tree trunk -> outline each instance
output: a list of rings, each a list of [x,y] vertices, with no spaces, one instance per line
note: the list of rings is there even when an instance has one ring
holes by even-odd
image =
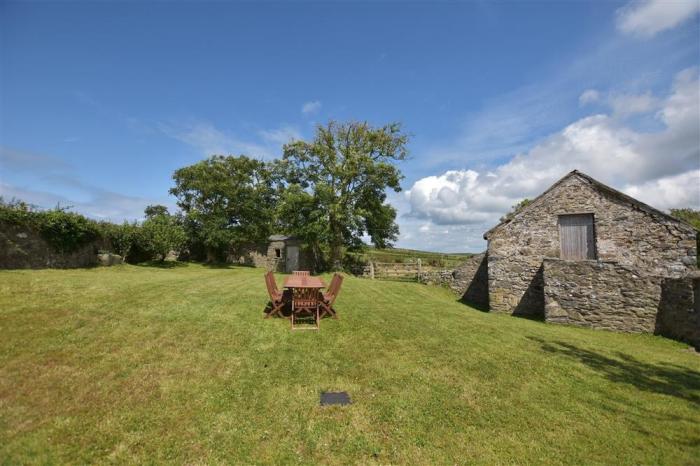
[[[343,242],[342,233],[338,224],[333,215],[329,220],[330,220],[331,237],[330,244],[330,252],[331,266],[332,270],[337,271],[342,270],[342,254]]]

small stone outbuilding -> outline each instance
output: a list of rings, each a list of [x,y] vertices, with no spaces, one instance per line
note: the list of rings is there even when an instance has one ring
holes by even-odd
[[[485,262],[487,274],[476,274],[474,278],[487,276],[487,284],[472,282],[470,286],[487,295],[489,311],[539,318],[546,321],[625,331],[652,332],[679,335],[695,334],[696,343],[700,345],[700,320],[698,316],[699,278],[696,273],[698,231],[688,224],[620,192],[578,171],[574,170],[558,181],[524,208],[484,234],[488,247]]]
[[[290,273],[295,270],[313,270],[313,259],[312,257],[299,239],[293,236],[281,235],[270,235],[267,245],[253,246],[249,246],[230,252],[228,261],[230,262],[264,268],[274,271],[286,273]]]

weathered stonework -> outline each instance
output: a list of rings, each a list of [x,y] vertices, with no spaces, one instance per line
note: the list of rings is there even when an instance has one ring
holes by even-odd
[[[263,268],[278,272],[291,272],[290,267],[295,268],[287,261],[290,247],[298,247],[298,261],[296,267],[299,270],[311,270],[314,268],[311,254],[306,250],[298,239],[281,235],[274,235],[269,238],[269,242],[265,245],[257,245],[251,244],[238,247],[230,251],[226,262]]]
[[[62,252],[54,250],[38,231],[10,224],[0,223],[0,269],[28,269],[51,268],[73,268],[94,266],[98,264],[97,250],[110,248],[106,241],[100,240],[84,245],[74,251],[68,252]]]
[[[457,267],[452,274],[453,279],[449,287],[458,294],[462,301],[480,309],[486,310],[489,306],[488,271],[487,253],[482,253],[470,257],[469,260]]]
[[[661,287],[661,300],[656,325],[655,333],[686,342],[694,346],[696,350],[700,351],[700,273],[695,272],[681,278],[664,278]]]
[[[661,295],[661,284],[663,279],[659,277],[641,275],[633,268],[613,262],[593,261],[568,261],[557,259],[545,259],[543,268],[545,305],[544,317],[547,322],[575,325],[627,332],[654,332]]]
[[[575,171],[563,178],[511,219],[486,233],[488,244],[488,270],[489,306],[492,311],[539,317],[544,317],[545,296],[542,263],[545,258],[560,258],[558,215],[591,213],[594,218],[596,256],[598,260],[635,268],[645,275],[679,277],[696,268],[697,249],[696,232],[692,227],[599,183],[587,176]]]

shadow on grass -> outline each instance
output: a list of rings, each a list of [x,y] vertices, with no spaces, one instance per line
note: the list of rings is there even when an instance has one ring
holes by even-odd
[[[538,338],[528,337],[540,344],[543,351],[558,354],[583,363],[607,379],[613,382],[631,385],[640,390],[667,395],[688,401],[700,405],[700,372],[675,364],[656,364],[644,362],[624,353],[617,352],[614,358],[564,342],[547,342]]]
[[[133,264],[140,267],[146,267],[166,269],[171,269],[180,267],[184,267],[188,264],[186,262],[172,261],[149,261]]]

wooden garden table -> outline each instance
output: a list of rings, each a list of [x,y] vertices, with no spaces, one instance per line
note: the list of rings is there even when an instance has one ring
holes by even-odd
[[[283,285],[286,288],[311,288],[322,289],[326,287],[326,285],[321,278],[312,276],[298,275],[290,275],[285,278]]]

